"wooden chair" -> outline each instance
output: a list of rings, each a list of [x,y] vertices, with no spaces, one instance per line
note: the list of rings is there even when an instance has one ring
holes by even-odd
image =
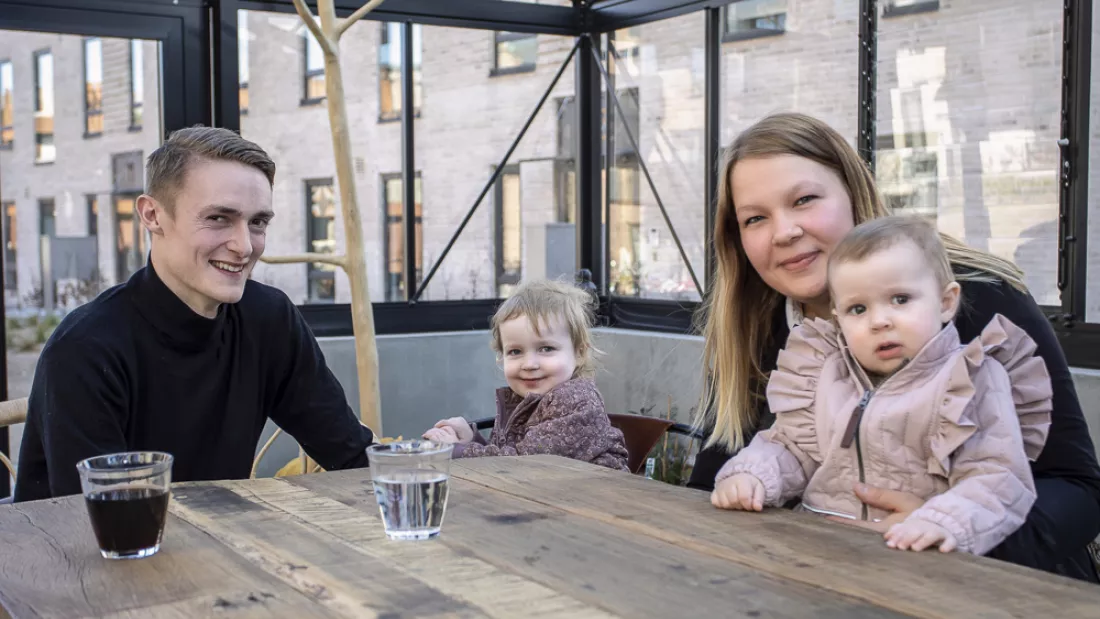
[[[27,397],[18,399],[0,402],[0,427],[6,427],[25,422],[27,415]],[[15,467],[8,457],[0,450],[0,461],[7,470],[11,477],[15,477]]]
[[[706,439],[705,435],[689,426],[665,419],[640,415],[609,413],[608,416],[612,426],[620,429],[623,433],[628,453],[628,467],[632,473],[637,474],[643,470],[648,455],[666,432],[688,436],[694,439]],[[477,420],[473,422],[477,430],[492,429],[496,420],[492,417]]]

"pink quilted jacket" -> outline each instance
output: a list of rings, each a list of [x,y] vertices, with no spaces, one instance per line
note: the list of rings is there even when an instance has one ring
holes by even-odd
[[[927,501],[908,518],[929,520],[944,527],[957,538],[960,551],[984,555],[1020,526],[1035,500],[1035,488],[1028,460],[1034,460],[1042,450],[1049,429],[1052,391],[1046,367],[1026,333],[998,314],[977,339],[963,347],[953,324],[949,324],[904,367],[873,390],[866,374],[851,356],[833,323],[818,319],[809,320],[793,330],[769,382],[766,396],[777,420],[770,430],[761,432],[719,471],[716,483],[736,473],[751,473],[764,483],[766,505],[777,506],[801,496],[803,509],[862,520],[885,518],[889,514],[861,503],[852,491],[856,482],[915,493]]]

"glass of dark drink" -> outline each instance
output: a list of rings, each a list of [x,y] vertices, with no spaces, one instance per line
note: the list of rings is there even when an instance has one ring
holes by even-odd
[[[125,452],[89,458],[77,463],[89,517],[103,557],[110,559],[126,559],[149,557],[159,550],[167,514],[173,457],[165,452]]]

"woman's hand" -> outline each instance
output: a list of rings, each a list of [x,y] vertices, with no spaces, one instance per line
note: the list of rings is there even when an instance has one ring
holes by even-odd
[[[910,513],[921,507],[925,500],[914,494],[902,491],[890,490],[862,484],[856,484],[853,491],[861,501],[872,507],[891,512],[890,516],[879,521],[865,521],[829,516],[829,520],[849,525],[872,530],[885,534],[891,527],[904,521]]]
[[[762,482],[754,476],[746,473],[740,473],[724,479],[716,486],[711,498],[712,504],[718,508],[751,511],[762,511],[765,492]]]

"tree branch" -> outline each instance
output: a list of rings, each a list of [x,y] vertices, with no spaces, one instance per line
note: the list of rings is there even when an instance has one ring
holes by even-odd
[[[309,263],[313,262],[334,265],[342,268],[346,267],[346,259],[344,255],[340,255],[323,253],[306,253],[300,254],[281,256],[262,256],[259,261],[269,264],[286,264]]]
[[[341,38],[345,31],[360,19],[384,1],[382,0],[370,0],[368,3],[361,7],[346,19],[337,27],[336,38],[337,42]]]
[[[306,5],[304,0],[293,0],[293,3],[300,17],[313,35],[325,53],[331,55],[336,55],[336,48],[332,41],[324,34],[317,20],[312,14]]]

